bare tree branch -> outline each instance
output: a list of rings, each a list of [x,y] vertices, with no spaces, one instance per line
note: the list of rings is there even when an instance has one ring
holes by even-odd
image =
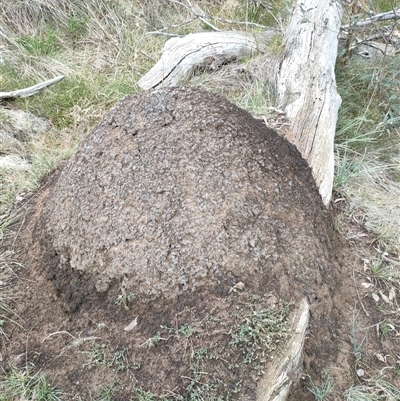
[[[138,84],[142,89],[146,90],[160,86],[174,86],[188,78],[192,73],[195,68],[200,66],[204,67],[217,68],[226,61],[239,58],[248,57],[255,52],[265,52],[269,43],[275,35],[275,31],[268,31],[256,34],[252,34],[248,32],[234,31],[227,32],[203,32],[179,38],[172,38],[167,41],[163,49],[160,60],[154,65],[152,69],[139,80]]]
[[[0,99],[3,98],[11,98],[18,97],[22,98],[31,96],[35,94],[39,91],[49,86],[57,83],[64,79],[64,76],[59,76],[57,77],[43,82],[30,87],[13,91],[9,92],[0,92]]]
[[[400,19],[400,7],[389,12],[374,15],[367,18],[363,20],[361,20],[352,24],[349,24],[341,27],[343,30],[356,28],[359,27],[365,26],[378,22],[393,19],[397,20]]]

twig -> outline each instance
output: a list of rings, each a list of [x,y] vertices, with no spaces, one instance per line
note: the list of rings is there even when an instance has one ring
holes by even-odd
[[[76,337],[69,333],[70,332],[64,331],[57,331],[59,332],[54,332],[46,336],[42,341],[42,343],[48,339],[49,338],[55,335],[62,334],[66,334],[70,336],[75,340],[76,340]]]
[[[239,21],[231,20],[223,18],[217,17],[213,17],[207,16],[207,18],[212,18],[220,22],[223,22],[231,24],[244,25],[248,25],[257,27],[266,29],[266,26],[264,25],[258,24],[253,22],[243,21]]]
[[[369,312],[366,310],[364,306],[359,292],[358,289],[357,283],[355,275],[355,269],[353,266],[353,278],[354,284],[358,298],[359,301],[365,313],[368,317],[370,316]]]
[[[194,18],[192,18],[179,24],[176,24],[170,25],[167,27],[165,27],[158,31],[147,32],[146,34],[163,34],[169,36],[175,36],[180,37],[181,35],[174,34],[164,33],[165,30],[172,28],[178,28],[185,25],[189,24],[197,19],[195,16]]]
[[[170,2],[182,6],[192,13],[195,17],[215,31],[221,31],[218,28],[206,20],[206,18],[210,18],[210,16],[205,13],[198,5],[193,6],[189,0],[186,2],[190,5],[185,5],[185,4],[177,0],[167,0]]]
[[[400,262],[388,257],[384,255],[382,255],[382,258],[386,261],[395,265],[400,265]]]
[[[22,89],[9,92],[0,92],[0,99],[3,98],[11,98],[18,97],[22,98],[31,96],[35,94],[42,89],[43,89],[49,86],[57,83],[64,79],[64,76],[59,76],[57,77],[27,88]]]
[[[177,34],[167,33],[160,31],[153,31],[149,32],[146,32],[146,35],[159,35],[171,37],[181,37],[182,35]]]

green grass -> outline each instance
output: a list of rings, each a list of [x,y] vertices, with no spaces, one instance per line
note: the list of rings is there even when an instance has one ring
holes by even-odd
[[[400,61],[400,55],[389,56],[369,62],[350,62],[343,65],[339,60],[336,71],[338,91],[342,98],[342,106],[339,111],[335,147],[336,159],[334,185],[335,190],[346,196],[350,205],[349,214],[358,211],[366,216],[365,227],[377,237],[385,251],[397,253],[400,249],[400,226],[396,223],[400,218],[400,214],[397,208],[397,201],[400,188],[400,146],[397,133],[400,127],[400,74],[397,67]]]
[[[385,380],[384,376],[380,375],[371,378],[363,380],[363,384],[354,386],[345,391],[344,396],[344,401],[394,401],[400,399],[400,389],[395,386],[386,380]]]
[[[390,133],[393,128],[400,127],[400,118],[399,85],[400,73],[396,67],[400,61],[400,56],[389,57],[369,63],[361,62],[355,64],[351,63],[337,67],[337,75],[338,91],[342,98],[342,106],[339,111],[336,139],[337,144],[346,146],[355,151],[363,151],[370,148],[383,147],[391,137]]]
[[[56,31],[53,27],[49,26],[42,31],[34,36],[26,35],[21,36],[16,39],[16,43],[17,43],[29,54],[33,56],[42,57],[55,55],[60,49],[60,45],[58,37]]]
[[[311,385],[308,389],[314,396],[316,401],[321,401],[328,400],[328,396],[332,391],[334,387],[334,381],[332,377],[329,373],[325,373],[323,376],[322,380],[322,384],[320,386],[316,386],[310,378]]]
[[[4,374],[0,378],[0,401],[17,401],[24,400],[47,401],[61,401],[63,392],[56,388],[50,383],[49,383],[44,375],[39,373],[33,374],[33,370],[30,366],[24,369],[13,367],[10,370],[1,372]]]
[[[391,265],[387,263],[380,259],[376,259],[376,260],[372,262],[370,269],[372,274],[372,278],[376,280],[381,284],[389,288],[394,287],[400,287],[400,268],[397,266]]]
[[[105,364],[106,360],[105,350],[105,346],[95,341],[92,344],[92,348],[88,353],[88,362],[83,366],[88,366],[89,368],[94,367],[101,366]]]
[[[248,311],[245,312],[244,316],[240,316],[241,320],[237,326],[231,329],[230,334],[231,337],[230,344],[238,350],[242,355],[242,364],[250,364],[256,368],[259,372],[262,372],[262,365],[268,360],[271,355],[275,355],[283,346],[288,335],[287,318],[290,310],[291,304],[282,301],[273,308],[262,309],[258,309],[255,305],[256,298],[249,300],[246,306]]]

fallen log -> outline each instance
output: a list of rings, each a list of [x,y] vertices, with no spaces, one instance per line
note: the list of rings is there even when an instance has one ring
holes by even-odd
[[[257,34],[239,31],[219,32],[205,32],[169,39],[162,50],[162,54],[160,59],[148,73],[147,73],[139,80],[138,84],[142,89],[146,90],[161,86],[174,86],[190,77],[196,68],[205,67],[215,69],[228,61],[249,57],[257,52],[265,52],[269,43],[276,33],[273,30]]]
[[[336,90],[335,67],[338,45],[338,36],[340,28],[342,13],[341,3],[328,0],[307,0],[297,4],[287,31],[284,51],[277,78],[278,107],[284,111],[291,124],[295,144],[312,169],[313,175],[324,203],[328,205],[331,199],[334,173],[334,138],[339,107],[341,103],[341,99]]]

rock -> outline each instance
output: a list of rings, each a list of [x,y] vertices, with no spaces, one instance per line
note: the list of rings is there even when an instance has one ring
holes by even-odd
[[[26,170],[30,167],[27,161],[20,157],[15,155],[9,155],[5,156],[0,156],[0,169],[21,170]]]
[[[6,134],[11,137],[24,142],[34,135],[41,134],[50,128],[50,124],[48,120],[35,116],[30,113],[20,110],[13,110],[2,108],[0,110],[0,132],[4,135]]]

